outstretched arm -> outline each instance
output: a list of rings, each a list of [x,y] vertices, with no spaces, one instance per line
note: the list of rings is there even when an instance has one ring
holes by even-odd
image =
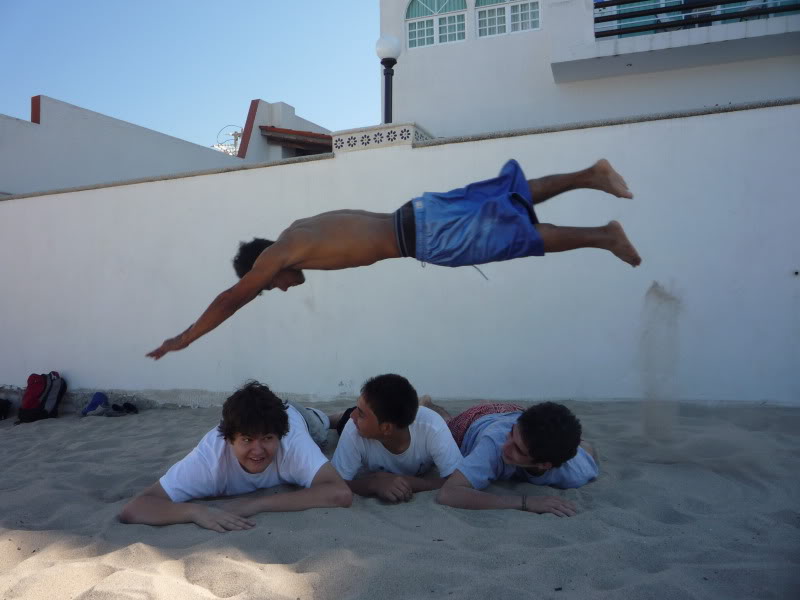
[[[411,500],[414,493],[434,490],[440,488],[447,478],[438,478],[432,479],[401,475],[384,472],[374,472],[363,477],[346,482],[350,489],[355,493],[361,496],[375,496],[387,502],[405,502]]]
[[[226,512],[234,513],[243,517],[248,517],[263,512],[287,512],[300,511],[312,508],[340,507],[347,508],[352,504],[352,493],[328,461],[318,471],[309,487],[301,490],[233,500],[222,505]]]
[[[252,269],[235,285],[219,294],[193,325],[178,335],[164,341],[160,347],[147,354],[147,356],[157,360],[169,352],[180,350],[215,328],[252,300],[265,289],[280,270],[289,266],[288,252],[291,242],[280,238],[276,243],[266,249],[256,261]]]
[[[576,512],[574,505],[569,501],[560,497],[546,496],[534,496],[498,495],[474,489],[469,480],[457,469],[448,479],[437,494],[437,502],[453,507],[467,509],[515,509],[538,513],[552,513],[558,516],[574,516]]]
[[[249,529],[256,525],[253,521],[233,513],[198,504],[173,502],[162,487],[160,482],[156,482],[125,505],[119,515],[120,522],[131,524],[163,525],[193,522],[202,527],[220,532]]]
[[[157,360],[169,352],[181,350],[185,348],[197,339],[215,328],[230,317],[238,310],[257,296],[262,289],[258,289],[246,284],[243,278],[239,283],[219,294],[198,319],[195,323],[178,335],[164,341],[160,347],[150,352],[147,356]]]

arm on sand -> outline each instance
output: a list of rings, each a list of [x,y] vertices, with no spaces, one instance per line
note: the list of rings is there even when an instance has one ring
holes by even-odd
[[[312,482],[310,487],[297,491],[233,500],[222,505],[224,510],[244,517],[248,517],[263,512],[285,512],[300,511],[312,508],[349,507],[352,502],[352,493],[348,487],[328,461],[319,469]]]
[[[179,335],[164,341],[160,347],[146,355],[156,360],[162,358],[166,353],[183,349],[200,337],[211,331],[260,294],[269,284],[278,272],[291,266],[289,258],[290,252],[297,244],[293,235],[282,235],[280,239],[262,253],[254,264],[252,269],[235,285],[219,294],[197,320],[197,321]]]
[[[436,490],[441,488],[447,479],[443,477],[435,478],[423,478],[411,476],[403,476],[406,481],[408,482],[411,487],[413,492],[419,492]]]
[[[508,509],[523,510],[536,513],[552,513],[558,516],[574,516],[576,512],[574,505],[569,501],[560,497],[546,496],[533,496],[499,495],[474,489],[469,480],[457,469],[448,479],[437,494],[437,503],[458,508],[479,510],[490,509]]]
[[[375,496],[387,502],[398,502],[411,500],[413,493],[438,489],[444,484],[446,478],[429,479],[383,472],[374,472],[358,479],[346,482],[352,492],[365,497]]]
[[[202,527],[220,532],[248,529],[254,527],[255,523],[236,514],[206,506],[188,503],[177,503],[172,501],[159,482],[156,482],[126,504],[118,516],[121,523],[132,524],[163,525],[182,523],[194,523]]]

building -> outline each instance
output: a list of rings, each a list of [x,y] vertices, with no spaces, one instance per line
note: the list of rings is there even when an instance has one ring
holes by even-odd
[[[252,100],[237,157],[44,96],[34,96],[31,102],[31,121],[25,121],[0,114],[0,196],[36,193],[51,190],[111,184],[115,182],[193,172],[240,167],[244,164],[256,164],[331,150],[329,131],[295,115],[294,107],[281,102],[271,103],[260,100]]]
[[[613,0],[593,3],[589,0],[381,0],[381,33],[402,39],[402,53],[395,68],[393,104],[395,121],[415,121],[436,137],[447,137],[699,109],[800,97],[800,1],[792,0],[719,1],[711,4],[694,0]]]

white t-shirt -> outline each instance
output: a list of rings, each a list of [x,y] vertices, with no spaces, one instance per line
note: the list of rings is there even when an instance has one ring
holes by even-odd
[[[378,441],[364,438],[360,436],[352,420],[347,423],[343,430],[332,460],[333,465],[344,480],[352,480],[362,468],[368,472],[383,471],[403,475],[420,476],[429,470],[434,463],[442,477],[447,477],[455,470],[462,457],[449,429],[442,417],[432,410],[425,407],[419,407],[415,421],[409,427],[411,439],[408,449],[401,454],[393,454]]]
[[[242,494],[287,483],[309,487],[319,469],[328,461],[309,435],[304,419],[291,405],[287,410],[289,421],[289,431],[281,440],[273,461],[262,473],[250,474],[242,468],[227,441],[221,437],[216,427],[209,431],[188,455],[170,468],[160,480],[160,484],[173,502],[182,502],[195,498]]]

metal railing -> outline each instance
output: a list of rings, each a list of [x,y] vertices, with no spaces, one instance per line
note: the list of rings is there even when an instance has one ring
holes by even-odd
[[[800,0],[605,0],[599,1],[595,0],[594,7],[595,39],[614,36],[624,37],[709,26],[722,23],[731,23],[756,19],[787,15],[793,12],[800,13]]]

